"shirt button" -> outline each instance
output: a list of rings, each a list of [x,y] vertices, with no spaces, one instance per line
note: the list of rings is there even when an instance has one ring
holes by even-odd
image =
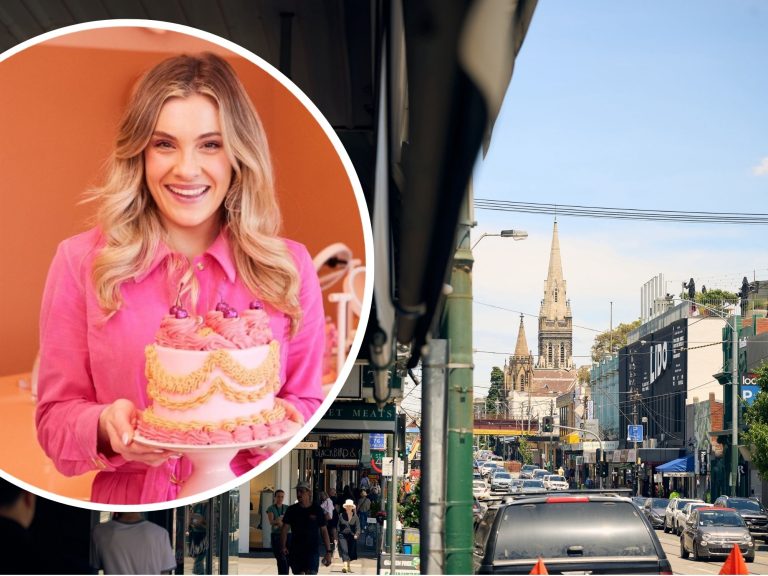
[[[203,262],[197,262],[196,266],[199,271],[203,271],[204,270],[204,266]]]

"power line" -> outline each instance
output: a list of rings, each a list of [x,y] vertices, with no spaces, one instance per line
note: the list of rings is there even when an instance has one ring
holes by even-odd
[[[754,225],[768,225],[768,214],[758,213],[740,213],[692,211],[650,210],[627,208],[617,208],[593,206],[551,204],[543,203],[519,202],[489,199],[475,199],[475,208],[479,209],[539,214],[610,219],[686,223],[690,223]]]

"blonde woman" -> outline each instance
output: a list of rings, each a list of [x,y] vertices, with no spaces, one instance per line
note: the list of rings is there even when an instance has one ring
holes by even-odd
[[[338,529],[339,539],[339,552],[343,562],[342,572],[346,573],[351,572],[350,562],[358,559],[357,550],[357,541],[361,532],[360,519],[356,512],[356,506],[351,499],[347,499],[343,505],[343,510],[339,517]]]
[[[99,204],[95,228],[61,242],[50,268],[41,308],[39,399],[36,418],[40,443],[62,473],[72,476],[96,469],[91,501],[118,504],[133,504],[166,501],[175,498],[190,469],[186,459],[133,442],[137,412],[147,406],[144,354],[169,306],[178,301],[191,314],[204,314],[222,300],[240,311],[256,300],[269,313],[271,329],[281,349],[281,397],[295,408],[294,418],[304,422],[320,404],[324,328],[320,285],[305,246],[278,236],[281,222],[266,136],[253,105],[230,65],[218,56],[208,53],[168,58],[147,72],[135,87],[121,122],[105,183],[91,195]],[[265,457],[265,453],[242,451],[232,463],[233,472],[243,473]]]

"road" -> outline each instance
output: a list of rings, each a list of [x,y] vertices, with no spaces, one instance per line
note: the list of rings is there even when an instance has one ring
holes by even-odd
[[[665,534],[661,529],[656,532],[671,563],[674,574],[686,574],[690,575],[705,574],[718,574],[725,560],[701,561],[697,562],[690,559],[681,559],[680,554],[679,536],[672,534]],[[747,564],[750,574],[768,574],[768,547],[763,541],[757,541],[757,554],[753,563]]]

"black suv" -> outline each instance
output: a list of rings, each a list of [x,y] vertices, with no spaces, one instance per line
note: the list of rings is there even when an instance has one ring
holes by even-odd
[[[755,539],[761,538],[768,544],[768,515],[765,509],[760,502],[754,499],[743,497],[734,497],[722,495],[716,499],[714,506],[733,508],[742,516],[750,532]]]
[[[600,495],[529,496],[490,507],[476,528],[474,544],[474,570],[476,574],[528,574],[540,557],[543,561],[549,574],[577,573],[588,574],[672,574],[671,565],[653,529],[643,514],[628,498]]]

